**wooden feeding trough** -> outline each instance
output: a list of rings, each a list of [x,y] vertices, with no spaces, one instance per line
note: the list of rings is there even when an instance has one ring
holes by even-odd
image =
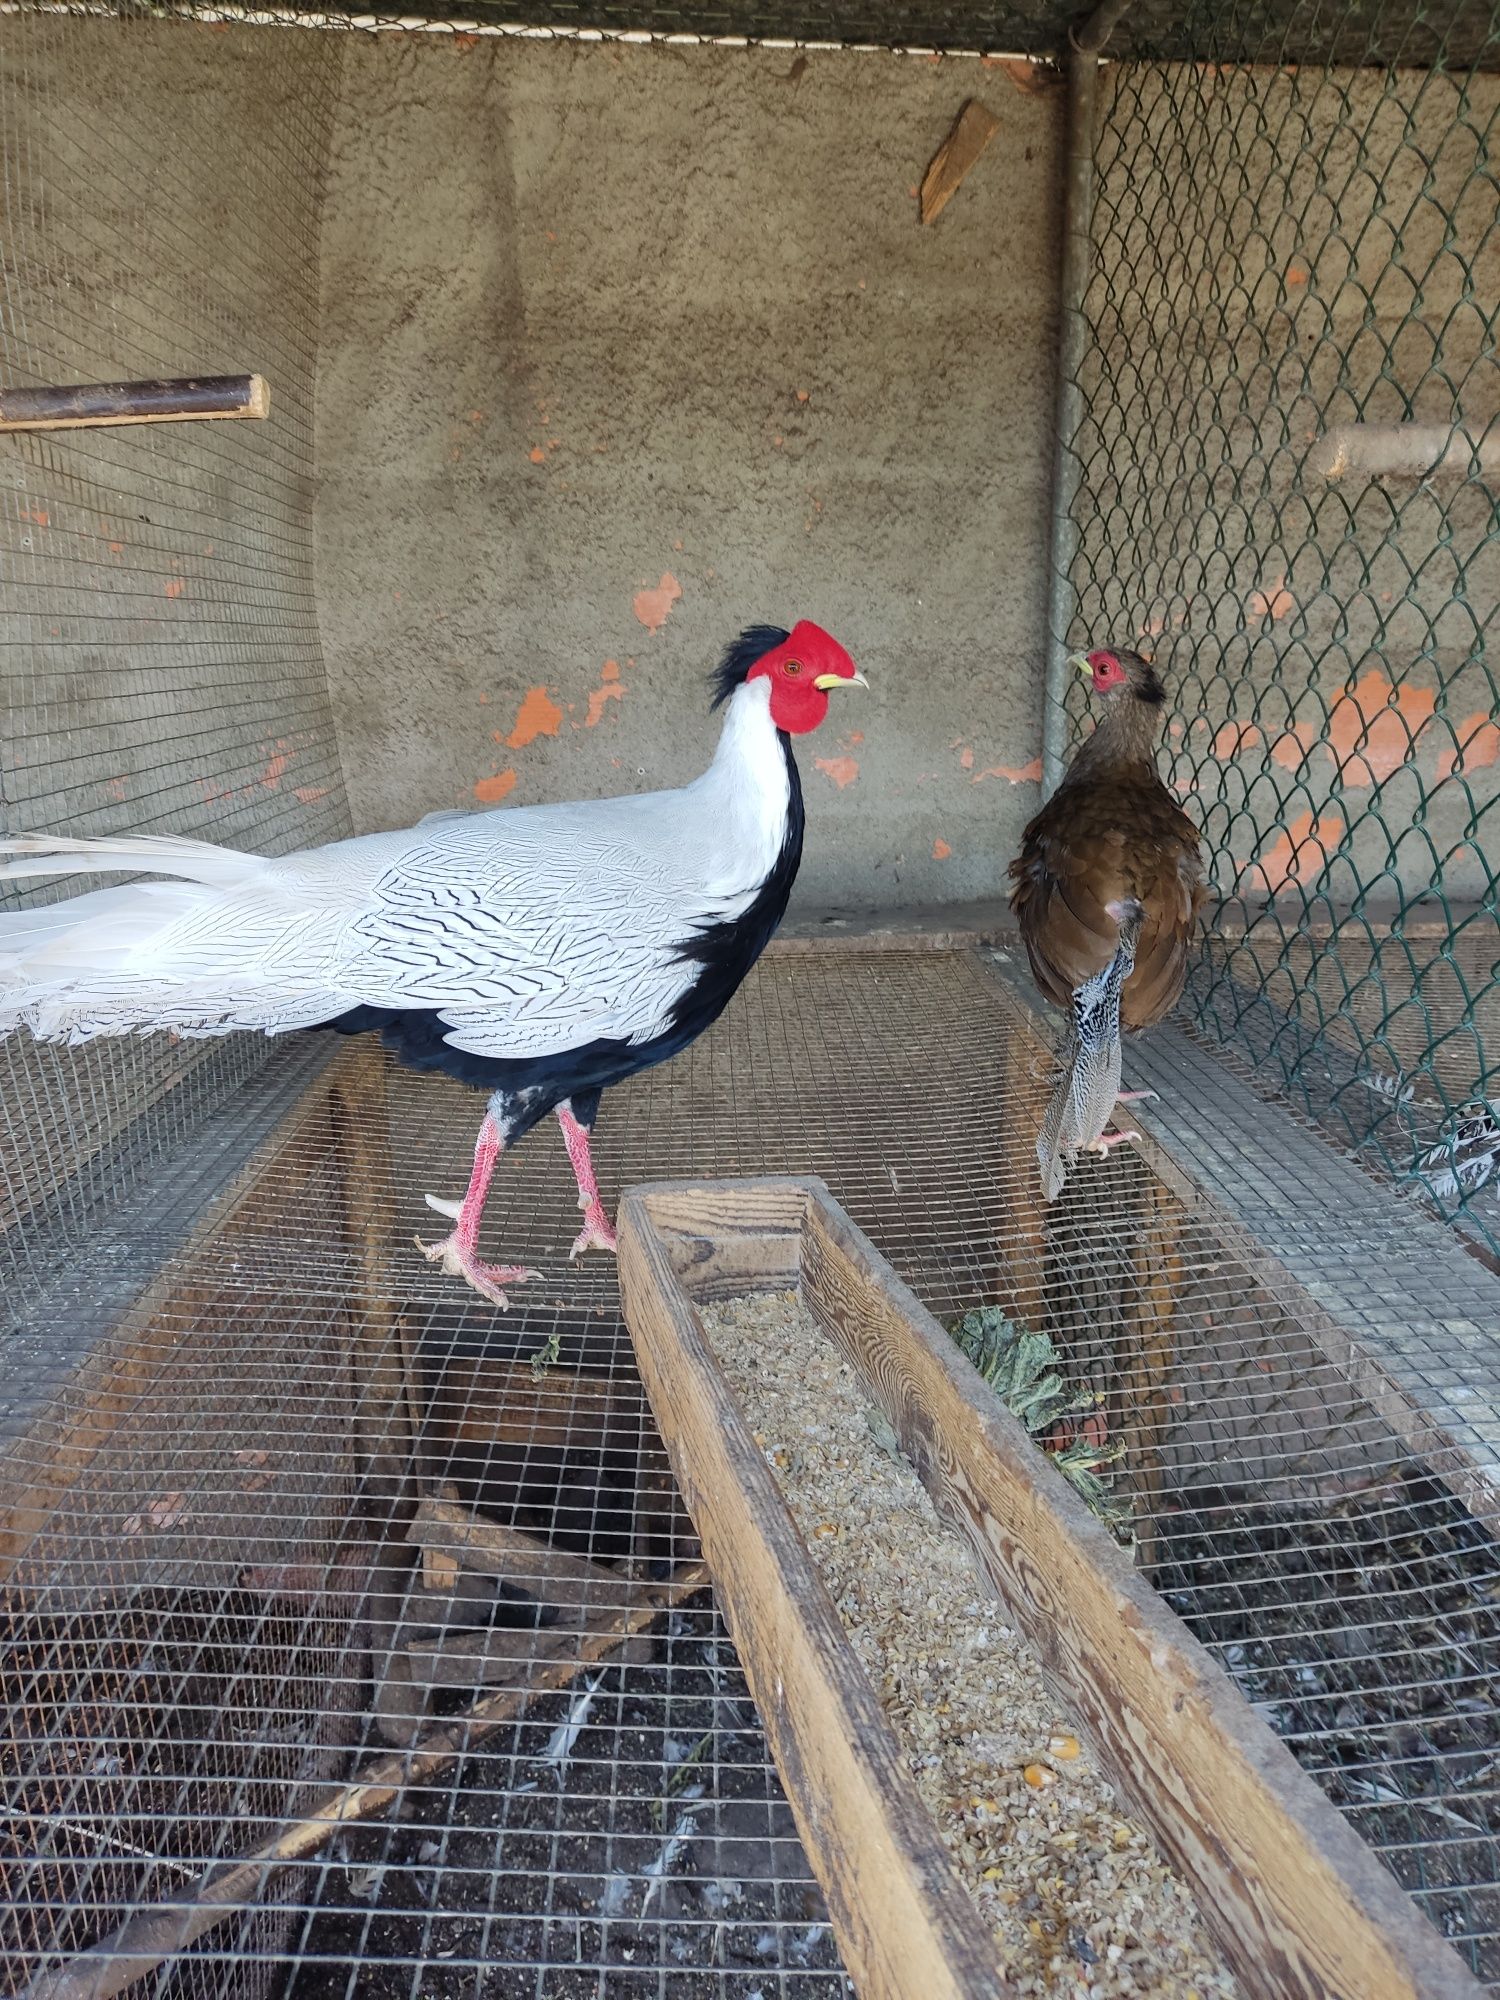
[[[1029,1642],[1055,1690],[1090,1738],[1102,1768],[1195,1895],[1203,1918],[1245,1993],[1272,1999],[1402,2000],[1402,1996],[1478,1996],[1480,1987],[1211,1658],[1133,1570],[1112,1539],[817,1180],[655,1184],[629,1193],[621,1207],[620,1268],[625,1307],[644,1382],[861,2000],[973,2000],[1005,1991],[991,1928],[959,1880],[875,1692],[705,1333],[699,1305],[793,1288],[858,1376],[944,1521],[963,1530],[1007,1617]]]

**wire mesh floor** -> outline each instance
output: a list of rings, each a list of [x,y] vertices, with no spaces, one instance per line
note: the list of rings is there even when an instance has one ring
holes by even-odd
[[[29,1419],[0,1462],[8,1599],[0,1965],[13,1987],[162,1898],[189,1894],[213,1859],[265,1850],[252,1876],[274,1908],[231,1916],[138,1990],[198,1994],[520,1995],[823,1996],[848,1989],[738,1666],[705,1593],[669,1592],[693,1552],[634,1369],[610,1261],[568,1265],[575,1192],[556,1132],[536,1131],[496,1177],[485,1249],[541,1270],[503,1316],[430,1268],[411,1244],[432,1222],[422,1198],[462,1189],[481,1100],[348,1050],[312,1078],[255,1172],[228,1186],[205,1233],[177,1248],[140,1307],[51,1395],[29,1389]],[[1024,1013],[969,953],[840,950],[773,955],[703,1043],[606,1100],[595,1153],[607,1200],[640,1179],[788,1172],[819,1175],[940,1319],[988,1303],[1050,1335],[1065,1369],[1100,1395],[1146,1571],[1482,1979],[1500,1985],[1500,1547],[1338,1358],[1311,1301],[1223,1214],[1129,1148],[1082,1166],[1053,1210],[1038,1201],[1032,1146],[1049,1067]],[[587,1628],[479,1575],[443,1576],[441,1543],[398,1520],[421,1561],[394,1616],[374,1583],[398,1466],[415,1441],[427,1496],[664,1595],[659,1615],[609,1658],[587,1654]],[[397,1659],[416,1677],[429,1719],[460,1718],[449,1756],[406,1775],[381,1821],[331,1828],[294,1852],[276,1835],[323,1790],[400,1753],[376,1711]],[[1274,1163],[1279,1125],[1270,1112],[1241,1142]],[[359,1461],[388,1473],[354,1510]],[[539,1640],[562,1666],[538,1679]]]

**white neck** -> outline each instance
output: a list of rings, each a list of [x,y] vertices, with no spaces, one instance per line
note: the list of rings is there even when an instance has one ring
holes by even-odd
[[[709,834],[724,859],[724,872],[738,884],[759,884],[774,864],[785,836],[790,799],[790,788],[783,747],[770,714],[770,682],[763,677],[740,686],[729,701],[716,754],[708,770],[688,789],[710,805],[716,822]]]

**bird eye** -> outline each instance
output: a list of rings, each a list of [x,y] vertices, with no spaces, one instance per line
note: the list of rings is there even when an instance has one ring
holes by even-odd
[[[783,671],[791,675],[799,674],[802,670],[802,663],[795,659],[790,659],[784,662]]]

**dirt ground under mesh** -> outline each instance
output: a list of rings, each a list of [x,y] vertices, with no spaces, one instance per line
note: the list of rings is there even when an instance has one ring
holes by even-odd
[[[315,1912],[289,1946],[300,1958],[282,2000],[521,2000],[671,1994],[674,2000],[753,2000],[757,1993],[815,2000],[853,1995],[732,1649],[705,1593],[663,1622],[649,1665],[613,1666],[581,1678],[572,1691],[535,1702],[509,1733],[403,1797],[400,1820],[343,1835],[320,1881]]]

